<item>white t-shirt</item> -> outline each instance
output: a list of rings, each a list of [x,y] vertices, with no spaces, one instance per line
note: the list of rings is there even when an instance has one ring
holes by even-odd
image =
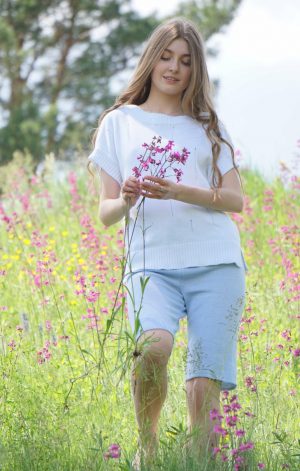
[[[129,239],[131,271],[146,269],[172,269],[228,263],[234,263],[248,270],[241,249],[239,232],[237,226],[227,213],[197,205],[171,200],[160,200],[145,198],[144,210],[140,210],[138,214],[136,209],[141,199],[130,212],[130,221],[127,235],[124,237],[128,253]],[[133,175],[132,167],[139,166],[138,156],[144,151],[143,143],[150,144],[154,136],[162,136],[162,146],[170,140],[174,141],[175,149],[187,148],[190,154],[185,165],[181,167],[183,171],[181,184],[210,189],[212,174],[212,153],[211,144],[201,123],[188,116],[172,116],[160,113],[147,112],[135,105],[125,105],[106,115],[99,128],[94,150],[88,157],[95,165],[104,170],[121,185],[124,180]],[[222,142],[221,150],[217,163],[222,175],[233,168],[232,159],[229,147]],[[232,144],[231,140],[223,124],[219,122],[222,136]],[[175,176],[170,178],[176,180]]]

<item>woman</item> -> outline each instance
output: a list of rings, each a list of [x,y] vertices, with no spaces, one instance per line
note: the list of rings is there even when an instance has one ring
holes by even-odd
[[[212,422],[208,414],[211,409],[219,409],[220,390],[236,388],[236,353],[238,329],[245,302],[245,273],[247,269],[241,249],[238,229],[226,212],[241,212],[243,208],[243,195],[231,140],[224,126],[218,119],[211,97],[211,87],[207,70],[203,40],[193,23],[181,18],[175,18],[162,24],[153,32],[139,61],[130,83],[111,108],[105,111],[100,118],[94,141],[94,149],[88,160],[101,172],[100,219],[107,227],[129,215],[127,249],[130,253],[126,282],[128,289],[132,294],[128,299],[129,320],[140,345],[145,345],[136,359],[132,374],[132,388],[139,431],[141,448],[147,460],[151,460],[157,451],[157,430],[160,413],[167,394],[167,366],[180,318],[187,316],[188,330],[188,344],[186,368],[186,385],[190,432],[195,432],[190,444],[197,457],[218,445],[218,437],[213,430],[216,421]],[[188,149],[188,158],[183,168],[182,180],[179,184],[173,176],[157,177],[149,175],[142,179],[132,175],[142,151],[154,138],[176,145],[178,149]]]

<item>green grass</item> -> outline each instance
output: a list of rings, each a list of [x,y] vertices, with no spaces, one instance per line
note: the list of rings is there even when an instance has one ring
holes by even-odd
[[[130,370],[134,345],[128,320],[122,309],[124,294],[120,291],[117,302],[122,307],[114,311],[114,319],[104,343],[104,334],[109,324],[121,274],[122,241],[121,226],[105,229],[97,219],[97,196],[85,172],[76,166],[73,183],[56,184],[50,174],[32,181],[30,166],[25,168],[12,164],[8,169],[2,196],[2,214],[0,222],[0,282],[1,388],[0,469],[4,471],[128,470],[137,446],[137,431],[130,388]],[[242,409],[238,410],[239,426],[246,433],[239,443],[253,442],[254,448],[243,453],[246,465],[239,469],[256,470],[261,462],[270,471],[300,469],[299,397],[300,359],[297,352],[299,348],[299,231],[299,180],[290,179],[289,185],[284,185],[279,177],[271,183],[266,183],[259,174],[245,170],[242,174],[246,195],[244,213],[231,215],[240,229],[243,250],[249,269],[247,277],[247,299],[240,328],[238,366],[238,388],[230,393],[228,400],[236,393]],[[211,465],[186,461],[181,452],[186,436],[186,406],[184,372],[184,358],[186,346],[186,323],[185,319],[178,334],[168,368],[169,382],[168,396],[160,420],[160,453],[153,470],[234,470],[232,459],[224,463],[219,459]],[[230,447],[223,450],[229,456],[238,443],[231,428],[222,444]],[[120,444],[121,457],[104,459],[103,455],[112,443]],[[88,315],[88,308],[90,315],[99,315],[97,327],[92,318],[82,318]],[[100,292],[99,297],[88,301],[91,291]]]

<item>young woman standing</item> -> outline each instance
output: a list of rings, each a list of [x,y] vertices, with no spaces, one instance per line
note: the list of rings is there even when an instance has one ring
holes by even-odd
[[[140,59],[129,85],[112,106],[101,115],[94,141],[94,149],[88,159],[101,174],[101,188],[99,214],[101,221],[108,226],[129,215],[130,253],[130,271],[125,278],[128,289],[134,290],[135,303],[142,306],[138,313],[140,324],[136,337],[141,344],[146,339],[150,339],[135,363],[132,373],[132,388],[141,447],[149,461],[157,451],[157,434],[159,417],[167,392],[167,365],[181,317],[187,316],[188,330],[188,344],[186,366],[186,384],[189,430],[199,432],[190,443],[197,456],[218,445],[218,435],[212,430],[216,422],[210,421],[209,410],[219,410],[220,390],[236,388],[236,354],[238,329],[245,302],[245,275],[247,270],[240,244],[239,230],[226,212],[241,212],[243,208],[243,195],[230,137],[214,110],[211,86],[207,70],[203,40],[193,23],[181,18],[175,18],[160,25],[152,34]],[[180,184],[173,178],[162,178],[147,176],[143,179],[134,178],[132,170],[135,166],[143,143],[150,143],[154,136],[161,136],[163,142],[173,142],[178,149],[186,148],[189,153]],[[133,331],[138,309],[128,297],[129,318]],[[143,215],[144,230],[140,230],[142,214],[135,209],[145,196]],[[149,280],[142,294],[140,276],[149,276]]]

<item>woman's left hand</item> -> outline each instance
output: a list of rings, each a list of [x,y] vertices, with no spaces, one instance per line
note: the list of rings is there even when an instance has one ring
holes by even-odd
[[[171,181],[170,180],[152,176],[146,176],[141,183],[141,195],[148,198],[157,199],[177,199],[178,190],[180,185]],[[149,182],[145,181],[149,179]]]

